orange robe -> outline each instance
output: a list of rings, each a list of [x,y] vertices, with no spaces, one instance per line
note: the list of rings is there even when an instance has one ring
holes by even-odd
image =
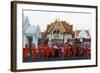
[[[67,46],[65,46],[64,49],[64,57],[68,56],[67,55]]]
[[[67,56],[71,56],[71,50],[69,46],[67,49]]]
[[[53,41],[52,43],[51,52],[51,56],[54,57],[55,55],[54,43]]]
[[[36,48],[32,48],[32,56],[34,60],[36,60],[36,56],[37,52],[36,54]]]
[[[46,52],[46,58],[48,58],[50,54],[50,50],[49,46],[46,46],[46,50],[45,48]]]
[[[81,56],[83,52],[83,49],[80,47],[78,47],[78,56]]]
[[[59,57],[62,57],[62,48],[59,47],[58,51],[59,55]]]
[[[51,56],[54,57],[55,55],[55,49],[53,48],[51,48]]]
[[[68,45],[64,47],[64,57],[69,56],[71,55],[71,51],[69,46]]]
[[[46,56],[46,46],[44,46],[43,50],[43,54],[45,58]]]
[[[77,47],[76,46],[72,46],[73,57],[74,56],[76,56],[77,52]]]
[[[40,58],[42,56],[43,52],[42,52],[43,50],[42,46],[39,46],[38,49]]]
[[[87,47],[85,51],[87,51],[85,53],[87,54],[85,55],[89,57],[91,55],[90,51],[92,51],[88,48]]]
[[[29,55],[29,51],[30,53],[29,48],[24,48],[23,51],[23,58],[24,60],[28,59]]]

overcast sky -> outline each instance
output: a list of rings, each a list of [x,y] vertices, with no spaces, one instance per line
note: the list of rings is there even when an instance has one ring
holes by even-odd
[[[92,22],[91,19],[92,21],[91,13],[81,13],[77,12],[79,13],[75,12],[70,12],[72,13],[68,12],[59,12],[45,11],[23,11],[24,15],[24,16],[28,16],[30,24],[33,25],[39,25],[42,32],[46,30],[48,24],[52,23],[53,22],[57,19],[59,20],[60,18],[60,20],[68,22],[68,23],[73,25],[73,28],[74,30],[79,29],[85,29],[83,30],[88,29],[90,32],[91,30],[91,26]]]

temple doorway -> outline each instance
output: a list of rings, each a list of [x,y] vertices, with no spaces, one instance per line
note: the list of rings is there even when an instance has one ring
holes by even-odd
[[[27,36],[28,42],[29,47],[31,47],[33,39],[33,37],[31,36]]]

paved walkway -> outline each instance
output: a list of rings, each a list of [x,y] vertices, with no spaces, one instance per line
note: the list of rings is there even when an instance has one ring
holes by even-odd
[[[92,59],[90,57],[82,56],[73,57],[73,56],[68,57],[64,58],[63,55],[61,58],[57,56],[58,57],[49,57],[48,59],[44,57],[37,57],[35,61],[32,57],[32,54],[28,59],[23,61],[24,63],[31,62],[38,62],[51,61],[62,61],[67,60],[65,61],[74,60],[81,60]]]

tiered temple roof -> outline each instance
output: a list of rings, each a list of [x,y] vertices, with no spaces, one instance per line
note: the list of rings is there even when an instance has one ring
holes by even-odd
[[[49,35],[55,27],[58,29],[64,34],[64,33],[73,34],[73,25],[71,25],[65,21],[56,20],[52,23],[47,25],[47,30],[46,30],[44,34],[43,32],[43,37],[46,37],[48,33]],[[57,26],[58,26],[58,27],[57,28]],[[60,28],[59,29],[59,27],[60,27]]]

